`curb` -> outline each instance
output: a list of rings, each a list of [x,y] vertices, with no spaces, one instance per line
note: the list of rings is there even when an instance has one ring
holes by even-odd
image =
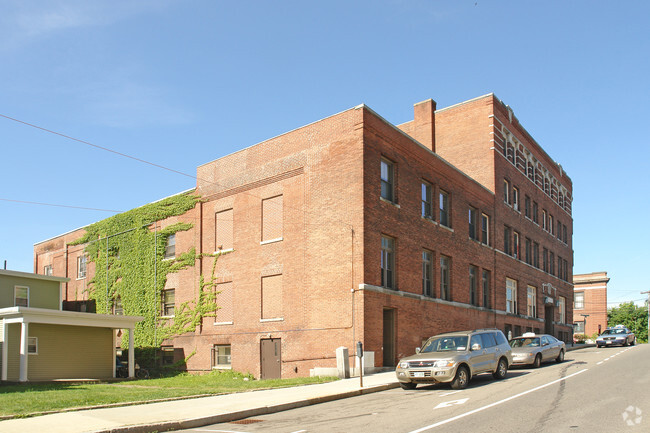
[[[230,413],[215,415],[210,415],[197,418],[188,419],[177,421],[169,421],[146,424],[118,427],[107,429],[95,430],[91,433],[144,433],[163,432],[173,430],[187,429],[201,427],[207,425],[235,421],[254,416],[264,415],[312,405],[362,395],[393,389],[399,387],[399,383],[395,382],[349,391],[343,392],[292,402],[275,405],[264,406]]]

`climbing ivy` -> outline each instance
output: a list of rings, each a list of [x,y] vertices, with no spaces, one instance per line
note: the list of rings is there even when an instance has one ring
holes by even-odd
[[[89,299],[95,300],[98,313],[110,313],[116,299],[120,298],[125,315],[141,316],[145,319],[136,324],[134,336],[135,345],[139,347],[147,346],[158,347],[164,339],[187,332],[194,331],[204,317],[216,314],[216,294],[213,289],[214,273],[207,284],[200,276],[200,290],[196,299],[184,302],[177,307],[173,318],[160,318],[161,294],[169,274],[194,266],[198,257],[194,248],[169,259],[164,258],[167,241],[170,235],[191,229],[194,225],[186,223],[178,223],[159,229],[155,223],[170,217],[180,215],[195,207],[200,198],[189,193],[184,193],[122,213],[87,226],[85,235],[71,244],[85,245],[87,260],[95,264],[95,272],[87,287]],[[122,347],[128,346],[128,338],[122,337]]]

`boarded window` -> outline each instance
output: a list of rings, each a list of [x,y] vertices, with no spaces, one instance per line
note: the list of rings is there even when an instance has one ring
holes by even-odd
[[[216,213],[216,246],[215,251],[228,250],[233,249],[233,208]]]
[[[282,239],[283,219],[283,196],[282,195],[267,199],[262,201],[262,242]]]
[[[233,282],[225,282],[217,285],[216,290],[217,290],[216,303],[218,308],[216,312],[215,323],[232,323],[234,319],[233,314]]]
[[[282,304],[282,275],[273,275],[273,276],[262,277],[262,319],[268,319],[281,318],[283,317]]]

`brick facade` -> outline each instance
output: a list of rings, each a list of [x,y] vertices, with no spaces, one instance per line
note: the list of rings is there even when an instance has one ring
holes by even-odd
[[[374,352],[375,366],[392,366],[432,334],[457,329],[496,327],[515,334],[529,330],[545,331],[566,340],[570,337],[572,312],[571,181],[520,125],[509,109],[492,94],[437,111],[432,99],[415,105],[413,121],[395,127],[366,106],[359,106],[279,136],[198,167],[196,192],[202,199],[193,210],[162,224],[193,220],[193,229],[178,233],[177,252],[194,248],[201,253],[223,252],[216,265],[220,309],[216,318],[208,318],[195,333],[179,336],[168,342],[182,354],[196,353],[186,363],[190,371],[208,370],[214,365],[213,348],[219,345],[229,346],[233,369],[268,378],[270,367],[263,367],[261,347],[268,342],[279,342],[280,376],[306,376],[315,367],[336,367],[335,349],[345,345],[353,355],[356,341],[363,341],[365,351]],[[73,252],[66,244],[84,233],[82,229],[35,245],[35,271],[53,262],[54,275],[69,276]],[[177,305],[197,295],[199,277],[211,273],[214,258],[201,255],[195,266],[170,276],[166,286],[175,288]],[[504,178],[519,189],[522,206],[524,195],[536,203],[538,217],[534,218],[504,201]],[[504,226],[519,233],[523,252],[526,239],[530,239],[529,259],[504,252]],[[559,236],[539,222],[542,209],[560,223]],[[429,294],[423,288],[423,256],[425,252],[431,264]],[[506,278],[518,286],[507,313]],[[553,253],[555,267],[542,269],[542,249]],[[67,297],[81,297],[80,280],[69,283]],[[534,309],[528,316],[527,286],[535,288]],[[428,187],[429,204],[422,205],[423,183]],[[449,279],[442,279],[441,260],[446,260]],[[469,222],[469,208],[475,215],[473,239]],[[474,273],[475,293],[470,295],[470,267]],[[446,197],[447,207],[440,211],[440,193]],[[531,257],[534,244],[539,252],[536,264]],[[534,164],[535,172],[529,175],[525,164]],[[431,206],[430,214],[423,215],[423,206]],[[560,314],[560,299],[564,299],[565,312]],[[382,197],[382,175],[387,198]],[[382,242],[389,246],[382,254]],[[509,160],[508,146],[514,149]]]
[[[607,284],[610,280],[606,272],[596,272],[587,274],[577,274],[573,276],[574,292],[574,312],[573,321],[580,332],[576,331],[576,333],[583,333],[589,336],[600,333],[607,328],[608,324],[607,309]],[[582,315],[589,315],[586,318]]]

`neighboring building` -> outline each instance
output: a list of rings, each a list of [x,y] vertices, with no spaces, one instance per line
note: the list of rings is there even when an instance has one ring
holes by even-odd
[[[587,274],[577,274],[573,276],[574,292],[574,303],[573,312],[574,332],[577,334],[585,334],[590,337],[595,334],[599,334],[608,327],[607,308],[607,284],[610,280],[606,272],[595,272]]]
[[[73,379],[86,378],[103,379],[115,377],[115,348],[116,330],[123,329],[133,330],[135,322],[142,318],[123,316],[119,317],[67,311],[62,311],[61,288],[69,279],[5,270],[0,270],[0,339],[1,355],[0,360],[2,381],[40,381],[58,379]],[[129,359],[133,361],[133,349],[129,353]]]
[[[413,353],[424,339],[439,332],[494,326],[513,336],[528,331],[546,332],[568,341],[572,334],[572,234],[572,182],[519,123],[508,106],[491,94],[437,111],[432,99],[415,105],[414,121],[395,126],[363,104],[198,167],[195,193],[201,200],[190,211],[158,222],[151,230],[162,230],[176,223],[189,223],[192,227],[167,238],[166,254],[171,258],[189,250],[197,253],[195,265],[168,275],[160,300],[160,320],[172,320],[182,303],[198,298],[201,276],[209,279],[215,259],[208,254],[222,252],[214,271],[219,309],[215,318],[204,318],[195,331],[168,339],[165,344],[187,359],[187,370],[230,368],[264,378],[309,375],[312,369],[336,367],[335,348],[347,346],[352,357],[356,341],[363,341],[366,366],[394,366],[399,357]],[[84,263],[84,245],[69,245],[85,232],[81,229],[35,245],[35,270],[76,278],[66,284],[65,300],[85,298],[88,281],[101,263]]]

